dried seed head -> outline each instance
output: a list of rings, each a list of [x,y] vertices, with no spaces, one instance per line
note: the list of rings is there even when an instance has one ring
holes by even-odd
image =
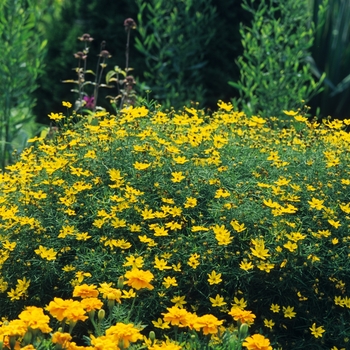
[[[131,29],[136,29],[136,22],[131,18],[127,18],[124,22],[124,26],[126,30]]]
[[[102,50],[99,55],[100,56],[104,58],[109,58],[111,57],[110,53],[106,50]]]
[[[135,85],[136,83],[136,82],[133,76],[127,76],[125,79],[125,83],[128,85]]]
[[[84,34],[80,37],[78,39],[82,41],[90,42],[94,40],[90,35],[91,34],[86,33]]]
[[[87,55],[83,52],[80,51],[74,54],[74,56],[75,58],[85,60],[87,57]]]

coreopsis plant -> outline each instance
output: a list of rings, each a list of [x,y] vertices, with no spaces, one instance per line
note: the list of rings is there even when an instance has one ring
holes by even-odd
[[[72,291],[93,299],[84,302],[93,310],[95,289],[85,289],[85,285],[95,285],[106,301],[108,315],[117,312],[120,320],[140,322],[154,332],[159,342],[148,346],[161,346],[165,335],[181,343],[172,324],[178,316],[187,342],[192,330],[214,341],[236,342],[237,336],[221,329],[220,320],[249,324],[251,334],[261,334],[271,342],[260,341],[263,346],[290,348],[345,348],[349,331],[349,286],[348,231],[350,208],[349,188],[350,184],[348,120],[310,120],[300,110],[284,112],[283,129],[276,127],[276,118],[248,117],[230,104],[218,102],[218,111],[210,115],[193,107],[167,113],[159,107],[151,111],[145,106],[127,106],[115,115],[101,110],[86,118],[71,110],[66,102],[67,113],[56,111],[50,114],[55,131],[45,137],[31,138],[32,145],[0,177],[0,227],[2,248],[0,252],[0,315],[12,320],[27,306],[43,307],[71,299]],[[64,328],[78,330],[85,316],[75,302],[76,318]],[[204,326],[197,331],[197,316]],[[56,312],[57,323],[66,318]],[[261,344],[254,337],[248,344]]]

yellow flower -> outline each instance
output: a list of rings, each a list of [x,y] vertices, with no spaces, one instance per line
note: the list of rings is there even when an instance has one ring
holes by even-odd
[[[170,300],[172,301],[170,302],[174,303],[176,307],[183,308],[183,305],[187,304],[186,300],[185,302],[185,296],[176,296]]]
[[[123,283],[128,285],[137,290],[144,288],[150,289],[151,290],[154,288],[149,282],[153,280],[154,276],[149,270],[146,271],[135,268],[130,271],[125,272],[125,276],[128,280]]]
[[[212,274],[207,274],[208,276],[208,281],[210,285],[217,284],[218,284],[223,281],[222,280],[221,278],[222,274],[221,273],[217,274],[214,270],[210,273]]]
[[[151,167],[151,163],[147,163],[135,162],[133,165],[136,170],[144,170],[148,168],[150,165]]]
[[[288,110],[283,110],[283,113],[289,116],[294,116],[298,114],[298,112],[292,111],[293,110],[287,111]]]
[[[167,266],[167,261],[164,259],[160,259],[156,256],[155,258],[154,265],[155,268],[161,271],[166,270],[172,269],[172,267],[168,265]]]
[[[259,239],[256,240],[252,239],[252,243],[254,244],[254,248],[250,248],[253,255],[263,260],[264,260],[271,255],[268,253],[268,249],[265,249],[264,241]]]
[[[178,164],[183,164],[189,161],[188,160],[186,157],[182,156],[177,156],[179,157],[173,157],[173,160]]]
[[[251,262],[243,261],[242,261],[239,266],[242,269],[246,271],[247,271],[254,268],[253,264]]]
[[[171,180],[171,181],[175,183],[180,182],[185,178],[185,177],[182,172],[173,172],[171,173],[173,177]]]
[[[223,198],[228,197],[230,196],[230,192],[224,189],[221,188],[217,190],[215,194],[214,198]]]
[[[123,265],[124,267],[131,266],[133,268],[142,268],[144,263],[144,261],[143,257],[135,257],[134,255],[130,255],[132,256],[126,257],[126,261]]]
[[[275,324],[276,323],[272,321],[274,320],[270,320],[264,319],[264,323],[265,327],[270,328],[268,329],[272,329]]]
[[[160,318],[159,317],[157,321],[152,321],[153,325],[157,328],[164,329],[170,329],[169,322],[162,322],[164,321]]]
[[[247,303],[245,299],[243,298],[239,299],[236,297],[234,297],[233,301],[235,302],[231,305],[238,307],[242,309],[246,309],[244,308],[247,307]]]
[[[319,200],[313,197],[310,202],[309,200],[308,202],[310,206],[310,208],[318,210],[320,210],[324,208],[323,202],[324,204],[324,200]]]
[[[258,334],[255,334],[251,336],[246,338],[244,342],[241,344],[244,346],[249,350],[272,350],[272,346],[270,346],[270,341],[262,335]]]
[[[295,317],[296,316],[296,312],[294,312],[294,307],[286,306],[288,307],[283,307],[283,311],[284,315],[285,318],[289,318],[291,319]]]
[[[233,108],[232,104],[230,102],[228,103],[222,102],[224,101],[219,101],[217,104],[219,107],[220,108],[228,112],[230,112]]]
[[[178,286],[177,282],[175,277],[169,277],[169,276],[164,278],[164,282],[162,283],[167,289],[171,287],[172,286]]]
[[[52,120],[57,121],[58,121],[64,118],[64,117],[62,113],[58,114],[59,113],[52,113],[47,116]]]
[[[81,240],[85,241],[92,237],[93,236],[89,236],[88,232],[84,232],[82,233],[77,233],[76,236],[76,240],[81,241]]]
[[[240,232],[244,231],[245,230],[246,230],[245,224],[244,223],[240,224],[239,223],[237,220],[232,220],[230,223],[234,230],[239,233]]]
[[[342,225],[340,223],[339,221],[335,221],[331,219],[329,221],[328,219],[329,225],[330,223],[333,227],[338,228]]]
[[[158,345],[159,344],[154,344],[153,346],[149,347],[148,346],[148,350],[181,350],[182,348],[183,347],[167,340],[166,342],[162,341],[162,343]]]
[[[223,296],[222,298],[218,293],[215,298],[211,298],[211,296],[209,299],[212,304],[213,307],[219,307],[223,306],[227,304],[224,300]]]
[[[136,292],[131,288],[128,290],[123,289],[123,293],[122,298],[126,299],[135,298],[136,296]]]
[[[322,337],[324,332],[325,332],[325,328],[324,330],[323,326],[316,327],[316,323],[313,323],[312,327],[308,328],[311,330],[311,333],[315,338]]]
[[[197,199],[192,197],[186,197],[186,202],[184,204],[184,208],[192,208],[196,206],[197,204]]]
[[[17,243],[15,242],[10,242],[7,240],[3,242],[2,241],[3,248],[9,250],[9,251],[13,251],[15,248]]]
[[[280,310],[280,306],[277,304],[272,304],[270,308],[271,311],[275,313],[278,313]]]
[[[71,108],[72,106],[72,104],[70,102],[62,101],[62,105],[68,108]]]
[[[298,247],[298,245],[297,244],[290,241],[287,242],[287,243],[283,245],[283,246],[291,252],[294,252]]]
[[[49,249],[41,245],[39,245],[39,248],[33,251],[37,254],[41,256],[40,257],[49,261],[57,259],[56,258],[57,252],[54,251],[53,248],[51,248]]]
[[[190,266],[194,269],[196,269],[200,264],[201,263],[197,260],[200,258],[200,255],[196,253],[193,254],[192,253],[187,263]]]

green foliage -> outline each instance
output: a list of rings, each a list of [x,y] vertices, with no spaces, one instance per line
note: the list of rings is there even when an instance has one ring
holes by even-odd
[[[145,57],[147,69],[144,73],[147,89],[152,90],[152,96],[165,106],[179,108],[191,101],[203,101],[205,92],[203,85],[203,76],[204,68],[207,63],[205,59],[208,51],[208,45],[216,34],[215,19],[216,21],[215,8],[208,0],[195,1],[191,0],[179,1],[175,3],[164,0],[154,0],[148,1],[136,0],[139,9],[137,19],[140,38],[136,38],[136,47]]]
[[[0,252],[0,315],[14,317],[27,305],[45,306],[56,296],[69,299],[74,285],[112,283],[123,291],[122,305],[128,310],[128,319],[136,320],[156,332],[157,337],[167,334],[175,339],[175,328],[158,330],[152,322],[161,318],[166,310],[176,304],[200,316],[210,313],[228,325],[232,324],[232,308],[250,310],[257,316],[250,331],[264,333],[274,346],[294,349],[344,347],[349,328],[349,235],[348,231],[350,208],[349,135],[346,131],[350,121],[325,121],[320,125],[291,110],[283,119],[283,130],[276,127],[276,118],[247,117],[243,112],[234,112],[231,104],[219,103],[220,110],[212,115],[192,108],[164,113],[159,105],[153,112],[143,107],[126,107],[115,116],[102,111],[89,116],[52,113],[50,117],[57,125],[46,138],[37,137],[29,141],[37,143],[23,152],[17,162],[0,175],[0,227],[2,248]],[[137,291],[137,297],[131,297],[130,284],[119,287],[121,275],[127,283],[127,274],[136,267],[152,273],[151,285],[155,288]],[[316,338],[311,332],[313,324],[325,330],[321,338]],[[229,341],[235,343],[235,337],[228,336]]]
[[[309,101],[319,90],[324,76],[320,76],[317,82],[313,77],[308,62],[313,41],[313,25],[310,19],[310,12],[305,2],[292,0],[284,1],[264,0],[257,3],[255,0],[243,0],[242,7],[253,15],[251,26],[242,25],[240,31],[242,37],[243,53],[237,60],[241,76],[239,82],[229,82],[230,85],[239,90],[240,98],[235,103],[249,115],[261,115],[268,116],[272,115],[281,116],[281,111],[299,107],[305,101]]]
[[[324,117],[331,115],[336,118],[342,119],[350,117],[350,112],[348,107],[348,103],[350,96],[350,76],[349,72],[350,52],[348,43],[350,32],[350,3],[346,1],[336,0],[330,2],[325,0],[310,0],[310,5],[313,10],[313,19],[316,25],[314,44],[312,48],[312,57],[311,66],[316,76],[320,76],[323,72],[327,75],[324,81],[324,88],[322,92],[312,100],[312,106],[319,109],[320,114]]]
[[[36,7],[31,1],[23,0],[0,0],[0,74],[1,78],[0,91],[0,156],[2,170],[9,161],[11,161],[11,154],[16,147],[19,152],[23,149],[26,143],[26,139],[31,136],[30,132],[36,126],[31,110],[35,103],[32,93],[37,87],[36,80],[41,72],[43,59],[45,52],[46,41],[42,39],[37,27],[40,13],[38,12]]]
[[[45,72],[38,82],[40,86],[35,93],[36,98],[41,102],[34,108],[39,121],[48,123],[47,116],[52,110],[58,110],[62,100],[75,103],[67,85],[60,84],[61,80],[75,78],[71,68],[77,65],[72,53],[81,49],[77,39],[82,33],[90,33],[95,39],[91,46],[91,55],[98,53],[100,42],[105,39],[107,50],[111,53],[114,64],[124,70],[125,58],[125,32],[122,24],[125,19],[129,17],[137,19],[138,13],[138,7],[134,1],[120,0],[116,2],[111,2],[107,0],[78,0],[74,1],[62,1],[60,6],[56,5],[56,12],[62,7],[60,15],[55,14],[50,21],[45,20],[44,25],[48,41],[48,54],[45,60]],[[231,62],[243,51],[240,42],[239,21],[247,22],[247,13],[240,7],[240,0],[233,1],[219,0],[211,5],[216,8],[216,15],[210,26],[204,21],[195,20],[199,26],[203,24],[203,28],[196,27],[194,31],[214,37],[204,46],[205,37],[200,47],[195,43],[199,56],[205,51],[205,58],[190,57],[192,61],[201,62],[205,61],[208,63],[197,71],[193,85],[190,78],[185,78],[186,89],[192,90],[192,96],[184,94],[182,102],[178,99],[177,105],[183,106],[190,100],[197,100],[193,95],[202,95],[201,104],[215,110],[218,98],[227,101],[237,94],[236,89],[227,85],[227,80],[236,80],[239,76],[238,67]],[[147,66],[145,62],[145,55],[136,49],[131,41],[130,49],[131,65],[134,69],[132,73],[137,81],[136,88],[138,95],[144,97],[144,91],[152,87],[144,77],[142,73],[148,71],[155,77],[158,73],[155,62]],[[101,90],[100,103],[105,102],[102,106],[108,109],[109,103],[104,97],[111,94],[106,90]],[[147,32],[152,35],[152,30],[143,17],[142,26],[147,27]],[[203,93],[197,93],[196,87],[187,88],[194,85],[203,85]],[[150,97],[155,99],[155,92],[151,91]],[[96,70],[94,65],[90,65],[88,69]],[[184,63],[186,69],[192,64]],[[154,52],[157,56],[157,48],[153,47]],[[149,14],[146,8],[143,15]],[[171,64],[169,64],[170,70],[174,71]],[[185,45],[180,42],[180,48]],[[185,3],[178,1],[181,6]]]

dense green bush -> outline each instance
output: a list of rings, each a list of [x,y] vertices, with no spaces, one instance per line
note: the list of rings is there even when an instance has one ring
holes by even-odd
[[[194,101],[204,101],[205,93],[203,82],[205,67],[209,63],[205,60],[209,44],[217,34],[215,23],[219,20],[216,15],[216,8],[207,0],[198,1],[186,0],[175,4],[160,0],[151,0],[147,2],[136,0],[138,7],[138,22],[140,38],[136,38],[136,48],[144,55],[147,67],[144,73],[146,84],[153,91],[153,96],[165,106],[179,108]]]
[[[350,3],[346,1],[336,0],[331,1],[321,0],[309,0],[313,9],[313,20],[316,25],[315,38],[311,53],[312,57],[311,63],[315,76],[320,76],[323,72],[327,75],[324,81],[324,90],[312,100],[311,106],[315,111],[318,110],[318,115],[325,117],[330,116],[341,119],[349,118],[350,114],[348,106],[348,102],[350,93],[350,76],[349,71],[350,53],[348,45],[348,40],[350,33]],[[318,11],[320,6],[326,8],[326,11]]]
[[[15,150],[20,151],[26,146],[27,139],[33,135],[37,127],[32,111],[35,101],[33,96],[33,92],[37,87],[36,83],[39,76],[42,71],[42,67],[46,43],[41,32],[39,30],[40,12],[32,2],[27,0],[18,0],[14,1],[0,0],[0,50],[1,52],[0,63],[0,167],[3,171],[6,164],[11,161],[11,155]]]
[[[132,316],[151,328],[167,307],[179,304],[202,315],[209,312],[221,319],[226,319],[228,310],[233,306],[252,311],[257,316],[251,331],[264,333],[276,348],[294,349],[344,347],[349,333],[349,199],[349,135],[345,130],[350,121],[325,121],[320,125],[303,117],[301,112],[287,112],[284,129],[275,128],[276,118],[247,118],[242,112],[234,112],[231,105],[219,103],[220,110],[211,116],[192,108],[165,114],[160,107],[150,112],[146,107],[126,107],[116,116],[101,111],[90,117],[58,113],[49,115],[57,125],[45,139],[39,137],[0,178],[1,286],[0,315],[14,317],[27,304],[46,305],[54,296],[69,297],[74,285],[110,282],[117,284],[119,277],[134,267],[152,272],[154,289],[147,292],[147,298],[126,299],[122,304],[135,306]]]
[[[240,98],[234,102],[249,115],[280,116],[283,110],[295,109],[301,106],[303,102],[308,101],[319,92],[324,76],[319,76],[319,81],[312,74],[308,61],[314,37],[314,28],[307,2],[293,0],[280,2],[265,0],[257,2],[253,0],[243,0],[242,7],[254,16],[250,25],[241,25],[240,32],[242,37],[243,53],[236,61],[240,70],[240,79],[236,82],[228,82],[239,91]]]

